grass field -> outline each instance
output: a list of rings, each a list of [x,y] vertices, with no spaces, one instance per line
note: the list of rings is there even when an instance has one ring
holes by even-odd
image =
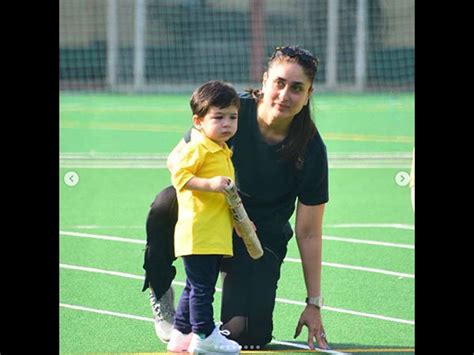
[[[155,337],[147,293],[141,293],[143,274],[143,251],[146,238],[144,225],[150,203],[158,192],[170,183],[169,173],[164,167],[164,158],[190,126],[188,95],[165,96],[87,95],[62,94],[60,98],[60,347],[61,353],[165,353],[166,346]],[[324,94],[315,96],[313,103],[316,123],[328,147],[330,170],[330,199],[325,211],[322,287],[326,302],[322,312],[325,328],[333,351],[349,353],[414,353],[414,219],[408,187],[396,185],[395,176],[400,171],[409,172],[414,141],[414,98],[411,94],[337,95]],[[266,350],[299,353],[306,340],[306,331],[297,339],[293,339],[294,331],[306,295],[296,243],[293,237],[283,267],[274,319],[274,342]],[[181,261],[177,260],[176,292],[180,295],[185,277]],[[77,185],[68,187],[64,180],[65,173],[75,171],[79,178]],[[215,307],[216,319],[220,309],[220,289],[217,289]]]

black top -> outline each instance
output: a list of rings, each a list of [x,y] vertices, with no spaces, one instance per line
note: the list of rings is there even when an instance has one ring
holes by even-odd
[[[318,132],[309,142],[304,158],[304,163],[301,170],[296,169],[294,162],[282,161],[277,151],[286,141],[271,146],[263,140],[259,130],[257,120],[256,103],[253,97],[247,93],[241,93],[237,133],[227,142],[233,151],[232,160],[235,168],[236,182],[245,208],[250,218],[257,227],[257,233],[262,244],[279,249],[286,248],[286,244],[293,234],[289,221],[295,209],[296,197],[305,205],[316,205],[326,203],[328,199],[328,168],[326,147]],[[185,140],[189,142],[190,136],[189,131],[185,136]]]

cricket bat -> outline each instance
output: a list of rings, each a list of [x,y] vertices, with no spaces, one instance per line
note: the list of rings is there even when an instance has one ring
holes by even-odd
[[[232,180],[225,189],[225,197],[230,208],[235,225],[238,229],[249,254],[254,259],[259,259],[263,254],[263,249],[251,222],[243,205],[240,196],[238,195],[237,188]]]

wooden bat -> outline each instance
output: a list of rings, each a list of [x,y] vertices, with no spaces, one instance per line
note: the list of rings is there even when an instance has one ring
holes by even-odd
[[[225,196],[231,211],[235,226],[237,228],[249,254],[254,259],[259,259],[263,254],[263,250],[260,242],[254,229],[254,227],[247,214],[240,197],[238,194],[237,189],[233,181],[231,181],[225,189]]]

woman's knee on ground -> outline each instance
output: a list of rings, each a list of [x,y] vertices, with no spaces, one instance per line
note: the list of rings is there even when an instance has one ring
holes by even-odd
[[[223,324],[222,329],[227,329],[230,333],[230,338],[235,339],[239,338],[244,331],[245,331],[246,327],[247,318],[242,316],[236,316],[232,318],[227,322],[228,323]]]
[[[222,326],[222,328],[230,332],[229,338],[234,340],[238,342],[242,347],[242,349],[249,350],[260,349],[272,341],[272,326],[252,327],[249,330],[248,325],[248,318],[241,316],[235,316]]]

